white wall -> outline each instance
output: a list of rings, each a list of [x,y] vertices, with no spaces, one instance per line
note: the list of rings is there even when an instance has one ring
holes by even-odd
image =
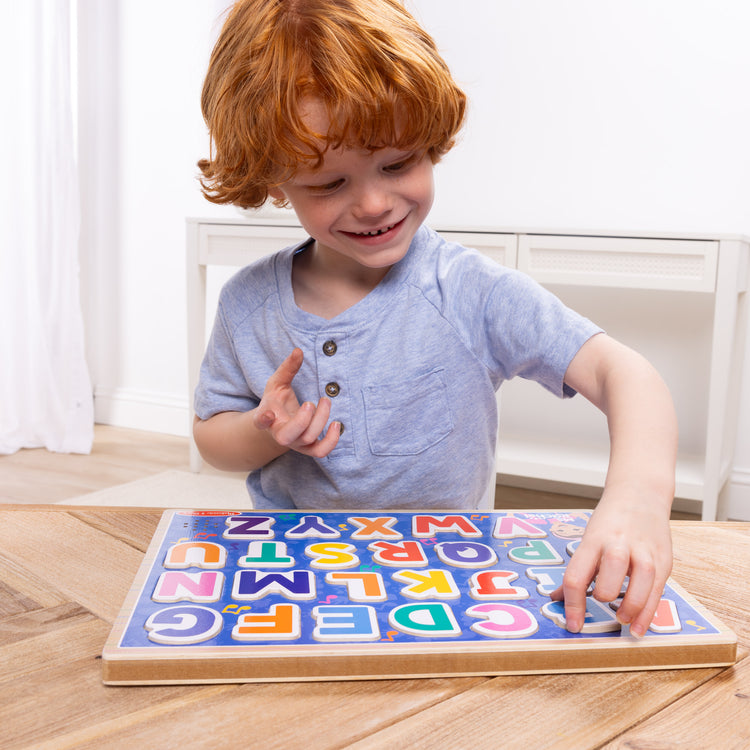
[[[479,218],[487,223],[614,230],[750,232],[750,149],[748,145],[750,58],[746,36],[750,23],[750,6],[741,0],[712,3],[695,0],[632,0],[627,3],[571,0],[567,2],[466,0],[457,18],[455,3],[418,0],[418,15],[439,40],[446,58],[472,100],[471,118],[462,143],[444,166],[435,215],[470,224]]]
[[[196,161],[207,154],[208,142],[199,107],[201,85],[222,4],[196,0],[108,0],[79,0],[81,62],[79,66],[81,112],[79,116],[83,218],[82,245],[83,268],[89,291],[84,303],[89,335],[89,361],[95,386],[96,421],[187,435],[188,403],[186,364],[185,217],[192,215],[237,215],[233,208],[211,206],[199,192]]]
[[[471,100],[470,120],[459,145],[438,168],[433,224],[592,230],[735,233],[750,234],[750,154],[745,133],[750,119],[750,98],[746,95],[750,58],[745,32],[750,25],[750,5],[741,0],[710,3],[705,0],[632,0],[627,4],[589,0],[560,3],[549,0],[406,0],[435,38]],[[207,153],[208,143],[199,110],[199,92],[222,0],[110,0],[79,0],[81,59],[81,168],[84,216],[82,238],[89,352],[99,421],[181,434],[187,432],[187,405],[184,222],[186,216],[236,216],[233,208],[213,206],[200,196],[194,162]],[[732,492],[750,508],[750,378],[745,378]]]

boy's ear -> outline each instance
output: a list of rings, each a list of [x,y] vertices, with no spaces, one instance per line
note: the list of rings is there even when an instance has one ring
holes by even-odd
[[[282,189],[277,187],[273,187],[268,189],[268,193],[271,198],[275,200],[286,200],[286,197]]]

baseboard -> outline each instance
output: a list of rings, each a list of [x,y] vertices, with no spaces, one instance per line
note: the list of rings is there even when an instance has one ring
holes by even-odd
[[[172,394],[123,388],[114,388],[96,387],[94,395],[94,403],[95,419],[97,423],[180,436],[189,436],[189,406],[187,398]]]

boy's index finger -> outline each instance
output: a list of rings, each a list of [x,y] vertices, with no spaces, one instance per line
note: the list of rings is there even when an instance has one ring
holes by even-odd
[[[581,631],[585,622],[586,610],[586,593],[587,587],[582,588],[577,587],[573,588],[564,588],[565,621],[566,626],[569,631],[573,633],[577,633]]]
[[[563,600],[565,608],[565,620],[567,629],[571,632],[580,632],[585,622],[587,603],[587,594],[596,570],[595,558],[589,558],[586,548],[579,547],[566,568],[562,585],[552,593],[551,598],[555,600]]]
[[[269,379],[268,382],[272,387],[286,387],[291,386],[293,379],[299,371],[304,357],[301,348],[295,348],[281,364]]]
[[[585,621],[586,609],[586,594],[581,595],[578,591],[571,589],[567,589],[562,585],[550,594],[550,598],[554,601],[563,601],[565,606],[565,616],[564,614],[566,628],[571,632],[580,632]]]

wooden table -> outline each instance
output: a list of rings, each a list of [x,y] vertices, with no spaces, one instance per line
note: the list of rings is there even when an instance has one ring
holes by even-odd
[[[738,661],[734,667],[639,672],[306,683],[228,684],[202,686],[108,687],[101,685],[101,650],[159,520],[161,510],[1,506],[0,515],[0,748],[229,747],[381,748],[395,746],[414,748],[716,748],[737,750],[750,747],[750,587],[750,523],[672,522],[675,556],[673,577],[739,635]]]

